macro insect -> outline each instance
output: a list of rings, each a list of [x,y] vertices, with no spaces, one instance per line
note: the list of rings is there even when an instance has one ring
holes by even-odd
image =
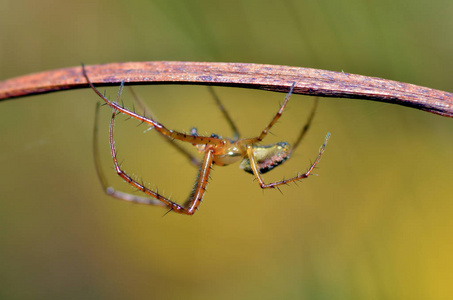
[[[196,129],[192,129],[190,134],[176,131],[169,129],[149,116],[143,116],[119,104],[119,99],[124,86],[124,80],[120,86],[116,101],[111,101],[97,89],[90,80],[83,65],[82,72],[88,84],[105,103],[113,109],[109,129],[109,136],[110,150],[116,173],[125,181],[136,189],[144,193],[149,197],[144,197],[118,191],[108,186],[100,170],[98,159],[96,159],[97,171],[105,190],[107,194],[116,198],[130,202],[165,207],[174,212],[187,215],[193,215],[197,210],[204,196],[210,173],[213,164],[219,166],[226,166],[240,161],[240,168],[254,175],[262,189],[277,188],[281,185],[287,184],[307,178],[311,173],[318,163],[324,151],[330,136],[329,132],[319,150],[318,155],[306,172],[298,174],[292,178],[266,184],[262,175],[285,162],[297,146],[306,132],[312,120],[316,106],[314,106],[311,114],[298,139],[292,148],[285,141],[269,145],[258,145],[266,136],[282,114],[294,89],[295,83],[293,83],[280,108],[271,121],[257,137],[240,139],[239,133],[231,118],[221,104],[218,98],[214,97],[219,107],[234,133],[234,139],[223,138],[215,134],[208,136],[202,136],[198,134]],[[169,142],[190,158],[193,164],[199,166],[199,172],[192,191],[186,201],[181,205],[167,198],[134,179],[120,167],[117,158],[113,133],[115,117],[119,112],[147,124],[158,132]],[[189,143],[196,147],[199,152],[204,153],[201,163],[172,140],[177,140]],[[97,146],[94,140],[95,158],[97,155]],[[95,141],[98,131],[95,129]]]

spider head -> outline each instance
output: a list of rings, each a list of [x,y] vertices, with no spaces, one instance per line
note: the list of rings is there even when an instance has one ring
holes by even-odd
[[[288,159],[290,155],[290,145],[286,142],[280,142],[274,144],[262,146],[254,145],[253,148],[255,157],[257,161],[259,172],[263,174],[270,171],[274,168],[280,165]],[[247,157],[242,160],[240,167],[245,171],[249,173],[253,174],[253,172],[250,164],[250,160]]]

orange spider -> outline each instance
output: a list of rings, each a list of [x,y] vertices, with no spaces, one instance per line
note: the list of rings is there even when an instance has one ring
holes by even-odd
[[[257,144],[265,138],[271,128],[281,116],[294,88],[294,82],[278,112],[258,137],[239,139],[239,134],[231,119],[215,95],[213,96],[234,132],[234,139],[226,139],[214,134],[209,137],[198,135],[196,129],[192,129],[190,134],[183,133],[168,129],[151,117],[142,116],[121,106],[118,102],[124,86],[124,81],[121,83],[116,101],[111,101],[96,89],[88,77],[83,65],[82,72],[89,85],[104,102],[113,109],[109,130],[110,142],[110,149],[116,172],[124,181],[153,198],[142,197],[114,190],[112,187],[107,187],[106,181],[100,172],[98,160],[96,157],[97,171],[107,194],[116,198],[130,202],[167,207],[172,211],[182,214],[193,215],[197,210],[204,196],[210,172],[213,164],[221,166],[226,166],[241,160],[240,167],[244,170],[254,175],[262,189],[273,188],[303,179],[308,177],[319,161],[331,134],[327,134],[324,143],[320,148],[318,156],[307,171],[292,178],[271,183],[265,183],[261,175],[280,165],[288,159],[291,153],[299,143],[307,130],[313,117],[316,106],[316,102],[308,121],[291,151],[289,143],[283,142],[262,146]],[[149,125],[156,130],[190,159],[192,163],[199,166],[199,173],[193,189],[187,201],[182,205],[176,203],[136,181],[119,166],[117,159],[113,136],[114,119],[118,113],[122,113]],[[205,155],[201,163],[187,152],[173,142],[174,139],[190,143]],[[97,157],[97,146],[94,142],[95,153]],[[95,140],[97,134],[95,129]]]

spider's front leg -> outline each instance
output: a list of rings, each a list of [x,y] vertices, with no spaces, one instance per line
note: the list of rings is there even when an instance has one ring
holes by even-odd
[[[190,162],[192,165],[198,168],[201,164],[201,163],[198,158],[185,149],[175,142],[175,140],[170,137],[166,135],[160,134],[161,137],[179,152],[185,156]],[[151,111],[146,104],[138,95],[132,87],[130,87],[130,91],[135,101],[140,109],[144,112],[143,115],[145,117],[154,120],[156,120]],[[150,129],[154,128],[155,127],[150,127]],[[193,135],[195,134],[190,134]]]
[[[168,207],[172,211],[182,214],[193,215],[196,211],[205,193],[212,164],[213,164],[214,151],[209,147],[205,153],[204,158],[201,164],[199,173],[193,191],[184,205],[180,205],[170,200],[157,192],[145,187],[144,184],[140,183],[125,172],[119,165],[115,148],[113,135],[114,121],[117,111],[114,109],[112,114],[109,133],[110,139],[110,148],[116,173],[126,182],[138,190],[152,197],[153,198],[136,197],[138,196],[117,191],[110,187],[105,189],[108,194],[121,200],[142,204],[162,206]],[[103,180],[101,175],[101,180],[105,186],[105,180]]]
[[[222,139],[214,137],[209,137],[192,135],[168,129],[162,124],[156,121],[146,117],[140,115],[133,111],[129,110],[122,106],[118,104],[118,101],[124,85],[124,80],[122,83],[119,90],[117,100],[116,102],[111,101],[108,99],[98,90],[96,88],[90,80],[87,74],[84,66],[82,64],[82,73],[86,80],[89,85],[98,96],[109,106],[116,111],[120,112],[126,115],[149,125],[153,127],[157,131],[161,134],[169,138],[191,143],[191,144],[212,145],[218,145],[223,143]]]
[[[247,146],[247,154],[250,164],[253,173],[257,179],[261,188],[265,189],[270,188],[274,188],[278,186],[286,184],[307,178],[309,176],[320,160],[328,141],[330,137],[330,133],[328,133],[322,146],[320,147],[318,156],[314,162],[306,172],[298,175],[293,178],[271,183],[266,184],[264,181],[260,172],[260,169],[255,155],[254,150],[252,145]]]
[[[102,170],[100,162],[98,144],[98,124],[100,103],[98,102],[96,106],[94,127],[93,134],[93,152],[94,160],[96,171],[104,191],[108,195],[118,199],[130,202],[149,205],[161,206],[168,207],[165,203],[155,199],[144,197],[139,196],[115,190],[114,188],[109,185],[103,171]]]

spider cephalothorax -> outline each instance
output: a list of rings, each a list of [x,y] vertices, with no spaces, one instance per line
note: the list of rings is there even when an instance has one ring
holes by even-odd
[[[113,109],[110,125],[110,148],[116,173],[128,183],[150,197],[142,197],[118,191],[108,186],[98,166],[98,173],[107,194],[125,201],[166,207],[172,211],[184,214],[191,215],[195,213],[204,196],[210,172],[213,164],[221,166],[229,165],[242,160],[239,167],[255,176],[261,188],[273,188],[303,179],[308,177],[319,161],[331,134],[327,135],[316,159],[307,171],[292,178],[276,182],[266,184],[261,175],[272,170],[286,161],[302,139],[310,124],[314,114],[314,108],[308,121],[298,139],[291,150],[288,143],[282,142],[265,146],[259,145],[282,114],[295,86],[294,82],[279,110],[268,125],[264,129],[259,136],[252,138],[239,139],[239,132],[217,97],[214,97],[227,120],[234,132],[234,139],[225,139],[215,134],[208,136],[199,136],[195,128],[191,129],[190,134],[173,131],[156,121],[152,117],[142,116],[119,105],[118,101],[125,82],[121,84],[116,101],[110,101],[96,89],[89,79],[82,65],[82,72],[89,85],[104,102]],[[115,117],[119,112],[149,125],[157,131],[168,141],[189,158],[192,163],[199,167],[199,173],[192,192],[186,202],[181,205],[146,187],[122,170],[118,163],[114,146],[113,131]],[[205,154],[201,162],[174,142],[174,140],[186,142],[196,147],[199,152]],[[95,142],[95,154],[97,149]]]

